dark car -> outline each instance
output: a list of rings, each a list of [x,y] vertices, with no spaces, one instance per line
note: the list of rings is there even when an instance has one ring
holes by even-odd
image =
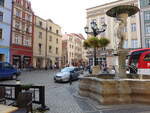
[[[13,67],[10,63],[6,62],[0,62],[0,79],[4,79],[9,78],[14,79],[19,75],[21,74],[21,71]]]
[[[72,78],[72,80],[77,80],[80,74],[80,72],[78,68],[76,67],[66,67],[62,69],[61,70],[61,71],[57,73],[56,74],[54,77],[54,81],[63,82],[68,82],[70,79],[70,75]]]

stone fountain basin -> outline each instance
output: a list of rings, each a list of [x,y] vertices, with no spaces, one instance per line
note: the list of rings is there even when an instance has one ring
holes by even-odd
[[[142,79],[144,80],[136,79],[103,79],[95,77],[90,77],[90,76],[88,77],[81,77],[80,80],[79,89],[79,93],[81,96],[85,96],[93,99],[97,101],[101,104],[131,104],[135,103],[144,104],[150,104],[150,79]]]

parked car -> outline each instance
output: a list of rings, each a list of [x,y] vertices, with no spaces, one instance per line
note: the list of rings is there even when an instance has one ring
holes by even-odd
[[[57,82],[68,82],[70,79],[70,74],[72,76],[72,80],[77,80],[80,74],[79,69],[76,67],[67,67],[63,68],[60,72],[56,73],[55,77],[54,75],[54,81]]]
[[[0,79],[6,79],[7,78],[16,79],[17,76],[21,74],[21,71],[20,70],[13,67],[10,63],[6,62],[0,62]]]

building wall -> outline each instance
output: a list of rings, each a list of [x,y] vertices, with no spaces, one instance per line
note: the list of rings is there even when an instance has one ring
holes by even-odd
[[[47,61],[46,65],[50,65],[52,68],[56,63],[57,67],[61,67],[61,63],[62,47],[62,40],[61,27],[53,22],[52,20],[46,20],[47,24],[47,42],[46,46],[47,44],[46,53]],[[58,51],[56,54],[56,48],[58,49],[57,52]]]
[[[86,60],[84,59],[85,57],[83,51],[83,40],[85,40],[83,36],[80,34],[70,33],[72,34],[67,34],[63,35],[63,49],[62,47],[63,54],[64,66],[68,65],[70,66],[74,65],[76,66],[83,65],[82,63]]]
[[[33,29],[34,19],[33,12],[31,8],[31,3],[27,0],[13,0],[13,16],[12,31],[11,48],[11,62],[14,66],[15,65],[20,68],[27,68],[32,65],[33,55]]]
[[[10,40],[11,24],[11,20],[12,4],[12,0],[5,0],[4,2],[4,6],[0,6],[0,12],[4,13],[3,14],[3,21],[0,22],[0,29],[2,29],[2,39],[0,41],[0,56],[4,56],[4,58],[0,61],[5,61],[10,62],[9,50],[10,44]]]
[[[34,36],[33,51],[33,66],[37,68],[45,68],[46,64],[45,65],[45,60],[46,44],[46,21],[43,19],[37,16],[35,16],[34,21],[35,22],[34,25]]]
[[[141,34],[142,38],[141,36],[142,42],[142,48],[150,48],[150,1],[148,0],[139,0],[140,12],[141,21],[141,25],[142,35]]]

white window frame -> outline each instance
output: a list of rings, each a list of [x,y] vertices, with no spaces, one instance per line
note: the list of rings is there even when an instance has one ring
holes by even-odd
[[[16,33],[14,43],[17,44],[19,44],[20,40],[18,33],[17,35]]]
[[[148,39],[145,39],[145,46],[146,48],[150,48],[150,39],[146,38]]]
[[[146,34],[150,34],[150,24],[145,24],[145,32]]]
[[[131,48],[138,48],[138,40],[131,40]]]
[[[136,23],[132,23],[131,26],[131,32],[135,32],[136,30]]]

